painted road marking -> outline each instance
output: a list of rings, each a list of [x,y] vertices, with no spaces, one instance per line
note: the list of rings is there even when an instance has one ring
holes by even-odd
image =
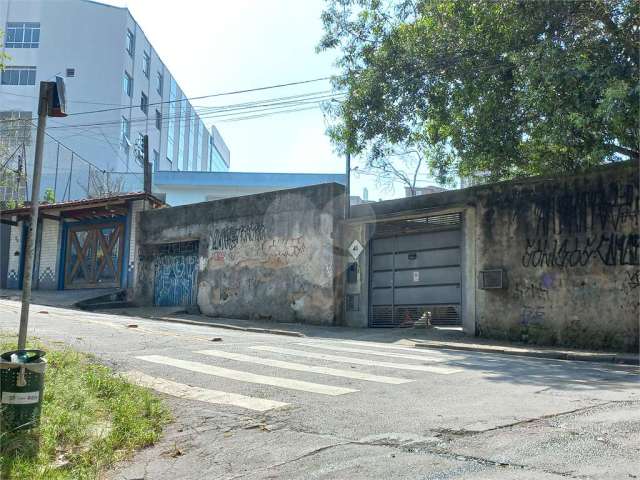
[[[373,350],[347,347],[343,347],[320,343],[297,343],[297,345],[309,347],[326,349],[343,352],[363,354],[408,359],[421,361],[438,362],[444,362],[450,359],[435,356],[423,355],[415,355]]]
[[[254,374],[249,372],[239,371],[191,361],[177,359],[169,357],[157,355],[135,357],[138,359],[164,365],[168,365],[196,372],[227,378],[234,380],[267,385],[333,396],[356,392],[359,391],[354,389],[314,383],[286,378]]]
[[[230,405],[262,412],[282,407],[288,405],[287,403],[275,401],[226,392],[191,386],[148,375],[138,371],[130,371],[123,374],[126,378],[135,383],[162,393],[181,398],[216,404]]]
[[[421,352],[416,350],[417,348],[413,346],[405,346],[393,344],[384,344],[375,342],[348,340],[344,340],[339,343],[357,346],[378,348],[394,350],[410,352],[420,354]],[[437,356],[446,356],[448,360],[452,360],[449,353],[439,352],[433,351],[428,353]],[[457,359],[461,357],[455,358]]]
[[[217,350],[203,350],[195,353],[197,353],[238,361],[270,366],[278,368],[329,375],[367,381],[389,384],[401,384],[411,382],[414,380],[369,374],[361,372],[318,366],[313,366],[266,358],[257,357],[235,353]]]
[[[268,346],[252,346],[251,349],[304,357],[331,361],[389,368],[427,372],[439,374],[451,374],[463,371],[460,369],[456,369],[444,367],[402,364],[372,360],[368,360],[356,358],[319,353],[303,351],[292,349]]]

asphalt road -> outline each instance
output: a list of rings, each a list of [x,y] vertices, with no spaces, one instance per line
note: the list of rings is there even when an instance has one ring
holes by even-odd
[[[158,445],[138,453],[132,460],[109,473],[111,479],[544,479],[640,479],[640,392],[637,367],[508,356],[469,352],[415,349],[384,340],[384,334],[364,330],[337,339],[335,330],[319,328],[306,338],[244,332],[47,307],[33,306],[30,333],[47,342],[61,342],[94,354],[121,373],[161,392],[173,409],[176,420]],[[19,302],[0,300],[0,331],[17,331]]]

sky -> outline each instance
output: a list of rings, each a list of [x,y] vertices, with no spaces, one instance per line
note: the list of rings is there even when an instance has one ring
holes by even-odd
[[[315,49],[323,33],[320,17],[325,0],[182,0],[178,2],[165,0],[103,0],[103,3],[128,7],[136,20],[187,96],[191,97],[324,77],[340,73],[334,65],[337,52],[316,53]],[[235,122],[215,123],[231,151],[231,171],[277,172],[340,173],[345,172],[345,160],[336,154],[326,133],[327,120],[319,109]],[[194,101],[199,106],[215,106],[311,92],[326,91],[332,89],[329,80],[303,85],[252,93]],[[361,195],[366,186],[371,200],[394,198],[404,195],[399,185],[392,190],[377,185],[375,176],[352,174],[352,195]],[[353,159],[353,167],[359,163],[358,159]]]

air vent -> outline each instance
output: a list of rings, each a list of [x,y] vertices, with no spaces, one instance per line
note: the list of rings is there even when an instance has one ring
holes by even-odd
[[[69,78],[75,77],[75,68],[67,68],[66,71],[66,77]]]
[[[493,269],[489,270],[484,270],[480,271],[479,280],[479,289],[501,289],[506,288],[506,278],[504,270],[500,269]]]
[[[375,236],[380,237],[409,234],[435,230],[454,229],[460,228],[462,223],[462,216],[460,212],[444,214],[411,219],[379,223],[375,225]]]

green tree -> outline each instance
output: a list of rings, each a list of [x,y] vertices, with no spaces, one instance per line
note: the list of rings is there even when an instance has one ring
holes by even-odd
[[[44,202],[49,203],[55,203],[56,199],[55,198],[55,192],[53,188],[49,187],[45,189],[44,196]]]
[[[493,180],[525,175],[573,172],[606,162],[640,156],[639,116],[640,94],[638,63],[640,41],[639,2],[632,0],[328,0],[322,16],[325,33],[318,50],[339,50],[338,64],[344,74],[334,79],[334,88],[348,92],[344,103],[328,107],[335,120],[328,131],[337,146],[353,153],[365,152],[370,162],[383,155],[380,145],[419,144],[435,146],[443,155],[430,156],[431,166],[441,181],[453,174],[466,176],[485,171]]]

